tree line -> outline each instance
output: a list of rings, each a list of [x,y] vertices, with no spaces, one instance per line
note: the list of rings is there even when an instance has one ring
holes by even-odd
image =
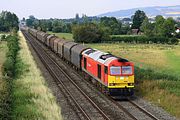
[[[0,31],[2,32],[6,32],[17,31],[19,27],[18,28],[19,21],[17,16],[16,15],[16,14],[6,11],[2,11],[0,14]]]
[[[146,40],[144,43],[173,43],[168,41],[174,41],[178,42],[175,38],[179,36],[180,33],[175,33],[175,27],[180,25],[180,23],[175,22],[172,18],[168,18],[166,19],[159,15],[155,17],[155,18],[154,22],[150,21],[150,20],[143,11],[139,10],[137,10],[134,15],[130,18],[123,18],[128,20],[132,20],[132,24],[124,24],[123,25],[122,20],[119,20],[114,17],[88,17],[84,14],[81,18],[77,13],[75,17],[76,18],[68,19],[51,19],[45,20],[43,19],[39,20],[34,17],[35,16],[31,16],[26,20],[26,24],[31,27],[44,31],[61,32],[73,33],[73,36],[76,42],[101,42],[109,40],[110,41],[125,41],[123,42],[131,41],[136,42],[137,40],[132,40],[132,37],[127,38],[129,37],[124,38],[120,37],[109,37],[112,35],[120,35],[133,34],[133,30],[140,34],[144,36],[146,36],[144,37],[137,38],[140,42],[137,43],[142,43],[142,42],[141,38],[145,38],[146,37]],[[152,37],[155,39],[150,39],[150,37]],[[173,39],[169,39],[169,38],[173,38]]]
[[[126,34],[128,33],[130,29],[129,25],[123,25],[120,20],[119,20],[114,17],[100,17],[102,18],[96,17],[87,17],[86,15],[82,15],[80,18],[78,14],[76,14],[75,18],[67,19],[38,19],[33,16],[34,15],[29,16],[29,18],[23,21],[26,21],[26,25],[30,27],[32,27],[36,29],[41,30],[45,32],[47,31],[58,32],[72,33],[72,30],[74,26],[88,24],[98,24],[99,27],[104,27],[110,35],[111,34],[115,35],[120,34]]]

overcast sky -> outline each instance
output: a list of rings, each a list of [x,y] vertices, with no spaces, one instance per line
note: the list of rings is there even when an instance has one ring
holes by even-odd
[[[133,8],[141,7],[154,6],[167,6],[180,5],[180,0],[0,0],[0,11],[5,10],[7,10],[13,12],[18,15],[19,18],[26,17],[26,19],[29,15],[33,15],[37,18],[70,18],[75,17],[76,12],[77,14],[78,12],[81,17],[82,14],[86,14],[87,16],[91,16],[98,15],[102,13],[119,10]]]

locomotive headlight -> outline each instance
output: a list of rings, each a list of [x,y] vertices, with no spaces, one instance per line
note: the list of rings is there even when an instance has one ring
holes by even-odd
[[[109,83],[109,86],[114,86],[116,84],[112,83]]]
[[[128,86],[134,86],[134,83],[128,83]]]

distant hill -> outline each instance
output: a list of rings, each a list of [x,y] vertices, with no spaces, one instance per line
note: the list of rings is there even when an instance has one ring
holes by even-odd
[[[121,18],[126,17],[131,17],[135,12],[135,11],[139,10],[143,10],[146,14],[149,17],[153,17],[159,15],[161,15],[165,17],[177,17],[179,16],[180,18],[180,5],[176,5],[178,6],[167,6],[159,7],[161,6],[148,7],[136,8],[124,10],[115,11],[113,12],[109,12],[98,15],[100,17],[104,16],[113,17]]]

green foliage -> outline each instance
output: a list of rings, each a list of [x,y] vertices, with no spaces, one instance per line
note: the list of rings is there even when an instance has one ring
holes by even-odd
[[[160,72],[154,71],[154,70],[149,68],[147,69],[140,68],[136,66],[135,67],[135,73],[136,79],[137,81],[142,80],[152,80],[156,79],[156,80],[160,79],[159,80],[163,79],[168,80],[176,81],[180,80],[178,77],[170,74],[164,73],[166,72],[162,72],[158,71]]]
[[[125,25],[122,25],[121,28],[121,32],[119,32],[123,35],[127,35],[126,34],[130,33],[131,29],[129,24]]]
[[[179,39],[180,39],[180,31],[179,33],[175,33],[175,37]]]
[[[121,29],[122,23],[119,21],[114,17],[102,17],[100,20],[100,25],[104,27],[106,27],[111,31],[109,31],[111,35],[116,35],[121,33]]]
[[[133,20],[132,29],[140,29],[140,27],[146,17],[146,13],[145,15],[144,11],[137,10],[135,13],[134,17],[133,15]]]
[[[0,41],[2,41],[6,40],[6,35],[4,34],[2,35],[1,36]]]
[[[73,26],[73,31],[72,29],[73,33],[72,31],[73,35],[73,37],[76,43],[77,42],[92,43],[97,43],[102,41],[106,41],[106,40],[110,39],[110,37],[108,33],[104,31],[106,30],[93,23],[88,23],[90,24],[85,24],[77,25]]]
[[[153,30],[154,27],[153,24],[150,23],[147,17],[146,17],[142,24],[140,28],[142,30],[140,31],[144,31],[143,32],[146,36],[150,37],[154,35]]]
[[[148,38],[149,36],[150,41],[152,41],[154,43],[163,43],[174,44],[178,44],[178,39],[177,39],[172,36],[175,35],[174,36],[178,38],[178,35],[177,34],[174,35],[175,30],[175,21],[171,18],[164,19],[162,16],[156,16],[155,21],[157,22],[153,23],[150,23],[147,17],[146,19],[145,19],[142,24],[141,29]]]
[[[6,39],[7,41],[7,45],[9,50],[8,51],[6,57],[7,55],[7,58],[4,64],[3,65],[3,75],[7,76],[12,78],[15,77],[15,67],[16,59],[18,52],[20,48],[19,47],[18,39],[17,36],[13,36],[9,35],[9,37],[8,35]]]
[[[154,35],[158,36],[162,36],[163,34],[163,30],[162,32],[163,28],[164,27],[162,27],[164,23],[165,19],[164,20],[163,16],[159,15],[157,17],[156,15],[154,27],[153,33],[154,31]]]
[[[29,19],[26,20],[26,25],[30,27],[32,27],[39,30],[46,32],[48,31],[57,32],[55,33],[59,32],[63,32],[68,33],[66,32],[70,33],[71,31],[71,25],[70,23],[66,23],[61,20],[55,19],[51,19],[47,20],[43,19],[39,20],[37,19],[33,16],[29,16]]]
[[[33,15],[30,15],[28,20],[27,18],[26,21],[26,25],[30,27],[33,26],[36,19]]]
[[[112,36],[112,39],[105,42],[118,42],[133,43],[142,43],[140,44],[145,43],[145,44],[154,43],[169,44],[178,44],[179,40],[178,42],[178,39],[174,38],[170,38],[159,36],[154,36],[150,37],[144,36]]]
[[[18,23],[18,17],[13,13],[6,11],[2,11],[2,13],[0,13],[0,31],[7,32],[9,32],[13,29],[17,31],[19,27],[18,26],[19,21]]]
[[[179,42],[179,40],[177,38],[173,37],[171,38],[169,38],[170,43],[172,44],[176,44],[176,46]]]
[[[176,32],[175,31],[175,20],[174,22],[173,18],[167,18],[164,22],[162,28],[162,33],[163,31],[162,35],[166,37],[172,37],[172,33]]]
[[[144,43],[148,42],[147,39],[147,37],[145,36],[112,36],[112,42],[119,42],[132,43]]]
[[[141,27],[144,32],[146,36],[161,36],[170,38],[173,37],[173,33],[175,32],[175,21],[171,18],[164,19],[163,16],[159,16],[161,15],[157,16],[156,15],[155,22],[154,24],[148,22],[148,20],[145,20],[142,25]]]

